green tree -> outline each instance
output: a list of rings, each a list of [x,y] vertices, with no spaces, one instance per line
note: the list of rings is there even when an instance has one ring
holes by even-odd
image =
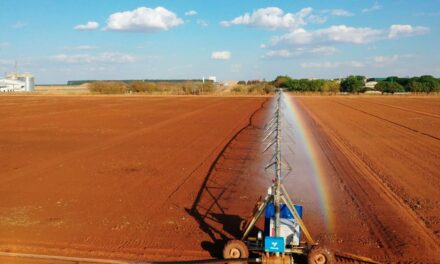
[[[140,81],[134,81],[136,82],[132,82],[128,85],[128,89],[130,92],[139,93],[151,93],[155,91],[156,91],[157,88],[155,83],[144,82]]]
[[[404,87],[397,82],[380,81],[375,85],[375,89],[384,93],[388,93],[403,92],[405,91]]]
[[[286,85],[286,84],[290,79],[291,81],[291,78],[287,76],[277,76],[275,80],[273,82],[274,86],[278,88],[289,88]]]
[[[307,79],[300,79],[299,81],[300,91],[310,91],[309,80]]]
[[[89,84],[89,89],[92,93],[111,94],[122,94],[127,92],[127,86],[124,82],[120,82],[96,81],[98,82],[93,82]]]
[[[355,76],[351,75],[346,78],[341,82],[340,87],[341,91],[344,92],[357,93],[361,91],[364,86],[364,81],[365,77],[363,76]]]
[[[322,87],[322,92],[327,93],[338,93],[340,90],[340,83],[337,81],[325,81]]]
[[[383,81],[390,82],[398,82],[399,77],[395,76],[390,76],[384,79],[386,80]]]
[[[299,81],[295,79],[290,79],[286,81],[285,85],[289,91],[301,91],[301,87]]]
[[[416,93],[420,93],[424,91],[424,87],[423,83],[416,81],[412,80],[414,81],[410,81],[408,85],[409,91],[412,92]]]
[[[318,79],[316,80],[310,80],[309,83],[310,83],[309,87],[310,91],[319,92],[323,92],[323,88],[325,81],[323,80]]]
[[[423,75],[418,78],[418,81],[422,83],[423,85],[423,91],[427,93],[435,92],[439,92],[440,90],[440,81],[432,76],[430,75]]]

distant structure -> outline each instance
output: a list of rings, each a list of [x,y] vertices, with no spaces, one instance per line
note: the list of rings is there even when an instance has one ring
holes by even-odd
[[[217,84],[217,80],[216,76],[208,76],[207,78],[203,77],[202,80],[203,83],[207,82],[211,82],[215,84],[216,82]]]
[[[222,81],[221,84],[226,87],[232,87],[238,84],[238,81],[236,80],[224,80],[226,81]]]
[[[384,78],[375,77],[371,78],[367,78],[365,81],[365,88],[367,88],[367,90],[375,90],[375,85],[380,81],[382,81],[386,79]]]
[[[30,92],[34,91],[35,82],[35,78],[32,74],[28,73],[21,74],[16,72],[14,72],[7,75],[4,78],[0,79],[0,92]]]
[[[369,89],[374,89],[376,84],[379,82],[376,81],[369,81],[365,82],[365,87]]]

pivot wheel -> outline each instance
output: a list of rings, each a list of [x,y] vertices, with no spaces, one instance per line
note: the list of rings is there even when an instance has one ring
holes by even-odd
[[[335,263],[335,259],[334,255],[328,248],[322,247],[313,247],[309,253],[308,256],[308,264],[331,264]]]
[[[225,259],[229,259],[248,258],[249,256],[249,252],[247,247],[245,243],[239,240],[231,240],[226,243],[226,244],[223,250],[223,258]]]

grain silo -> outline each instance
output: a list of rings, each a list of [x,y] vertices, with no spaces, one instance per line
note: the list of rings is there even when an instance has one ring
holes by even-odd
[[[34,90],[35,83],[35,79],[33,75],[29,73],[25,73],[23,74],[17,74],[17,79],[25,83],[25,91],[29,92],[33,92],[35,89]]]

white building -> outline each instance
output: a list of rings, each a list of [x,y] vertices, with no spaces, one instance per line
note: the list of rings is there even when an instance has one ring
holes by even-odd
[[[203,77],[202,80],[203,83],[205,83],[205,80],[210,81],[214,82],[212,83],[217,83],[217,78],[214,76],[208,76],[207,78]]]
[[[371,89],[375,89],[375,85],[379,82],[375,81],[369,81],[365,83],[365,87]]]
[[[0,79],[0,92],[30,92],[34,91],[34,76],[28,73],[23,74],[15,73],[11,73],[4,78]]]

